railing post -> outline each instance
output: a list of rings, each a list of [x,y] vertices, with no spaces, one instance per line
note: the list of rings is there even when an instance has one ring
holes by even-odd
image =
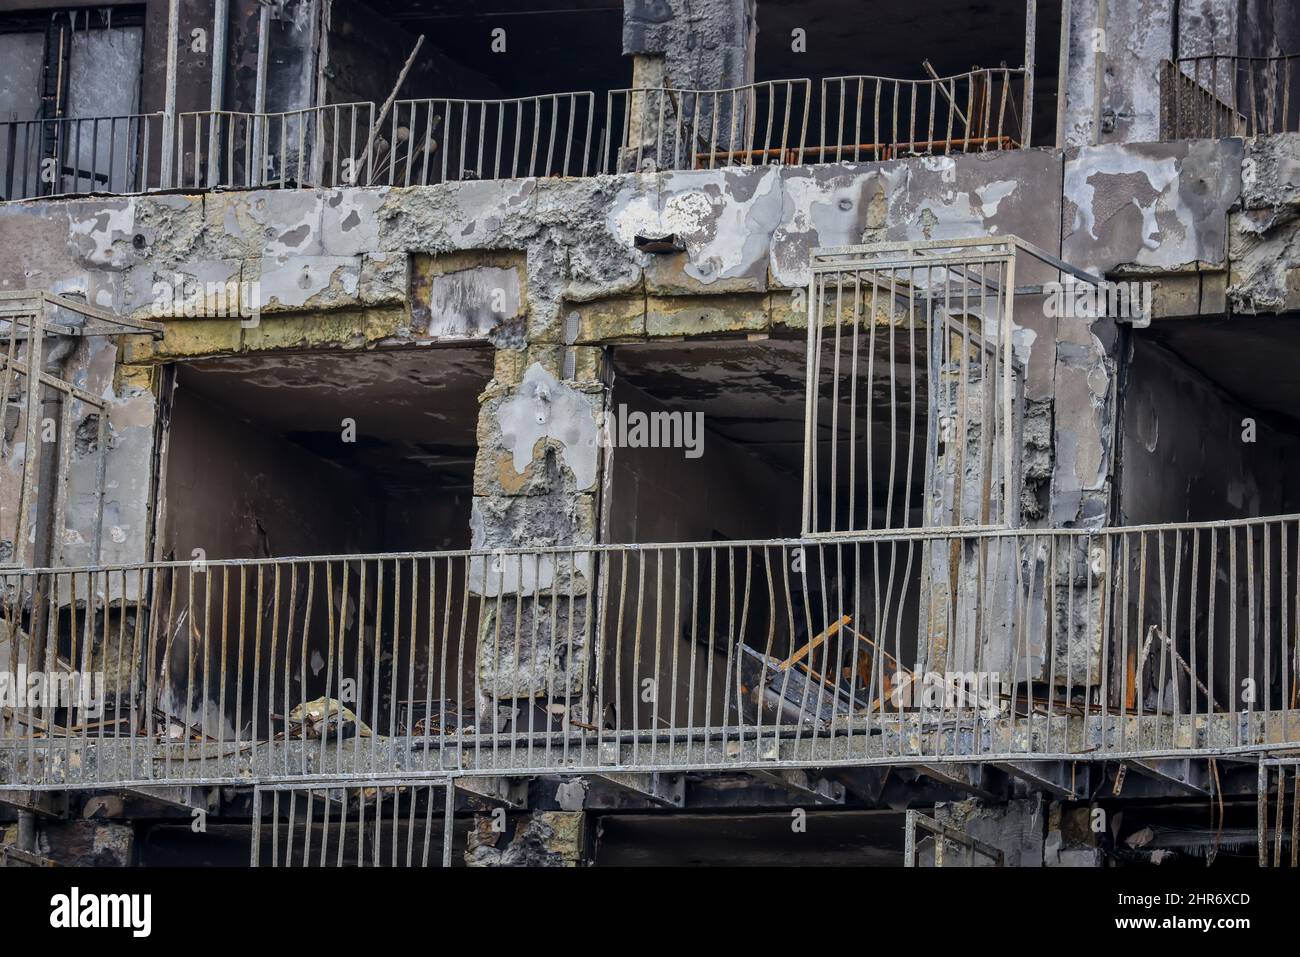
[[[263,0],[259,11],[257,60],[255,90],[255,99],[252,136],[252,159],[248,185],[253,188],[262,184],[264,174],[263,139],[266,134],[265,130],[264,115],[266,111],[266,94],[269,36],[270,5]]]
[[[912,868],[916,867],[916,818],[919,812],[913,809],[908,809],[905,813],[905,830],[904,867]]]
[[[172,187],[173,167],[175,156],[175,125],[178,45],[179,39],[179,0],[169,0],[168,8],[167,50],[165,83],[164,126],[160,172],[160,188],[165,189]]]
[[[1056,149],[1063,149],[1065,145],[1066,113],[1067,98],[1066,91],[1069,73],[1068,69],[1071,31],[1071,0],[1062,0],[1059,56],[1058,63],[1057,98],[1056,133]]]
[[[210,95],[210,122],[208,152],[208,187],[213,188],[219,185],[218,165],[220,154],[219,144],[221,119],[220,112],[222,107],[227,40],[228,6],[229,0],[215,0],[213,39],[211,48],[212,68]]]
[[[1036,27],[1036,0],[1026,0],[1026,10],[1023,106],[1021,147],[1030,147],[1032,136]]]

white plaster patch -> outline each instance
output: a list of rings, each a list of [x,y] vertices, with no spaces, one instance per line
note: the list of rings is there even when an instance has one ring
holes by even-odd
[[[923,168],[928,171],[940,173],[941,182],[956,183],[956,161],[950,156],[927,156],[922,159]]]
[[[1037,338],[1037,334],[1032,328],[1016,325],[1013,330],[1012,337],[1013,356],[1027,367],[1033,346]]]
[[[774,168],[772,174],[764,177],[749,199],[742,202],[732,200],[729,193],[723,193],[727,200],[714,212],[713,238],[697,247],[692,243],[688,245],[690,255],[686,270],[687,274],[704,281],[744,274],[753,263],[761,261],[769,244],[769,237],[780,215],[779,180]],[[701,263],[710,263],[707,271],[701,268]],[[766,216],[762,213],[764,206],[769,206]]]
[[[276,304],[283,308],[301,307],[336,282],[346,298],[355,299],[359,281],[360,261],[353,257],[288,256],[275,260],[263,257],[259,288],[258,307],[264,309]]]
[[[997,215],[1000,203],[1014,192],[1018,186],[1015,180],[1002,180],[990,183],[976,189],[976,194],[980,201],[984,217],[989,218]]]
[[[112,252],[115,239],[133,234],[135,218],[135,200],[127,200],[120,205],[106,204],[96,207],[94,212],[82,218],[70,219],[69,232],[71,237],[88,240],[91,250],[83,256],[93,265],[116,265]]]
[[[497,414],[503,445],[512,452],[513,467],[522,475],[533,461],[536,443],[543,438],[551,438],[560,442],[562,459],[572,472],[577,490],[590,489],[595,483],[598,457],[597,428],[591,405],[582,394],[560,382],[537,362],[528,368],[516,394],[502,404]]]
[[[713,201],[701,190],[696,189],[686,192],[670,195],[664,203],[664,209],[660,219],[667,232],[682,234],[693,234],[705,229],[708,221],[713,217],[716,207]]]
[[[1064,197],[1075,205],[1074,230],[1084,230],[1092,240],[1098,240],[1095,208],[1096,189],[1092,181],[1097,176],[1143,175],[1157,196],[1145,207],[1134,196],[1131,201],[1141,211],[1143,219],[1143,245],[1149,249],[1158,248],[1159,229],[1156,224],[1156,212],[1162,209],[1170,209],[1186,228],[1185,236],[1195,235],[1191,211],[1178,201],[1176,188],[1173,203],[1165,198],[1166,191],[1178,181],[1178,162],[1172,157],[1157,159],[1137,151],[1114,145],[1081,150],[1079,156],[1067,163],[1064,184]]]
[[[622,245],[632,246],[637,235],[648,235],[661,234],[661,222],[658,210],[650,195],[639,193],[628,202],[616,206],[616,211],[609,218],[609,229]]]

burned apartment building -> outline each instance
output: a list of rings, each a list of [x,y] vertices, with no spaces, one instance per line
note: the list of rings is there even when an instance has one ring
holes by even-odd
[[[1296,866],[1300,813],[1300,385],[1300,10],[1270,0],[911,0],[515,0],[114,0],[0,3],[0,863],[19,864],[542,865],[781,862],[959,866]]]

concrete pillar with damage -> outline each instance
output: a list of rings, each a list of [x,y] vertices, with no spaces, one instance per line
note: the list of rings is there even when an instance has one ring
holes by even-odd
[[[973,799],[936,805],[934,817],[937,822],[1001,850],[1004,854],[1003,867],[1041,867],[1044,862],[1044,832],[1046,828],[1046,809],[1040,795],[1010,801],[1002,804],[988,805]],[[976,866],[988,866],[991,862],[977,855],[973,859]],[[1060,805],[1053,805],[1053,811]]]
[[[675,89],[725,89],[753,82],[755,41],[757,33],[756,0],[624,0],[623,52],[634,60],[634,86],[660,86],[658,82],[644,82],[661,78]]]
[[[632,58],[632,91],[674,90],[682,93],[631,92],[615,109],[626,110],[627,150],[634,158],[619,157],[618,170],[651,171],[673,165],[673,161],[660,153],[698,148],[704,141],[713,149],[735,150],[737,131],[743,131],[757,107],[752,92],[741,89],[754,81],[755,42],[757,31],[755,0],[624,0],[623,53]],[[691,144],[679,143],[669,130],[690,129],[696,131]],[[697,95],[688,91],[730,91],[723,95]]]
[[[584,865],[589,859],[587,821],[585,812],[543,811],[509,821],[500,816],[478,815],[468,837],[465,860],[470,867],[572,867]]]
[[[597,724],[600,717],[583,710],[598,658],[590,615],[595,555],[579,548],[520,555],[509,548],[592,545],[596,540],[601,443],[599,425],[606,389],[598,377],[600,349],[535,346],[523,351],[501,350],[497,357],[496,376],[482,403],[472,519],[473,548],[502,549],[498,554],[471,559],[469,590],[485,599],[478,632],[476,695],[479,733],[518,735]],[[464,858],[470,866],[574,866],[584,862],[585,812],[537,812],[516,821],[510,834],[504,832],[490,815],[477,815]]]
[[[470,561],[470,591],[486,600],[478,634],[477,689],[478,724],[481,732],[521,733],[566,727],[570,719],[589,723],[592,716],[575,714],[592,667],[591,631],[586,612],[593,577],[591,552],[562,548],[595,543],[600,449],[598,422],[605,387],[598,381],[559,380],[563,349],[538,348],[498,353],[497,376],[485,396],[480,417],[472,523],[472,547],[501,551]],[[561,546],[557,551],[520,554],[510,549]]]

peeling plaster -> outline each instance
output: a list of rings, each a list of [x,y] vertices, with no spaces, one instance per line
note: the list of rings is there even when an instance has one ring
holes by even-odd
[[[561,459],[573,474],[576,490],[589,490],[595,485],[598,457],[597,427],[589,399],[559,381],[535,362],[527,371],[516,395],[502,405],[497,415],[503,443],[511,452],[516,473],[522,474],[533,461],[536,444],[543,439],[553,439],[559,443]]]
[[[1241,180],[1241,140],[1226,140],[1088,147],[1066,157],[1064,184],[1064,216],[1068,224],[1062,255],[1074,265],[1102,274],[1124,264],[1171,270],[1197,263],[1216,265],[1225,262],[1227,210],[1238,198]]]

